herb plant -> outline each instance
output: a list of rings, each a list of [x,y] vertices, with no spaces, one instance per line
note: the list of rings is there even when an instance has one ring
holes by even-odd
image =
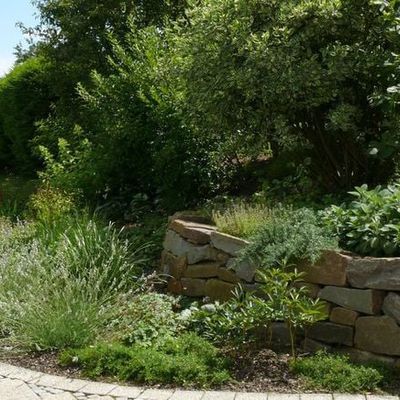
[[[324,219],[328,227],[337,234],[340,239],[340,243],[342,247],[348,250],[353,251],[361,255],[376,256],[400,256],[400,184],[396,184],[398,183],[384,187],[379,186],[374,189],[368,189],[367,185],[355,188],[355,191],[351,192],[355,199],[347,206],[333,206],[325,212]]]

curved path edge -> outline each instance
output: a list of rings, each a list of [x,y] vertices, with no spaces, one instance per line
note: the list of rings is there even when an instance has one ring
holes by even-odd
[[[271,393],[250,393],[219,391],[193,391],[161,389],[147,389],[139,387],[96,382],[51,375],[3,363],[0,363],[0,400],[400,400],[399,396],[363,395],[333,394],[293,394]]]

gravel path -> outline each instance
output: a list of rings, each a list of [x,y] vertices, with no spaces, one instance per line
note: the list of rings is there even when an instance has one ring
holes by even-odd
[[[328,394],[289,394],[267,393],[250,393],[203,391],[193,391],[146,389],[130,386],[120,386],[112,384],[92,382],[78,379],[72,379],[40,373],[23,368],[0,363],[0,400],[400,400],[398,396],[354,395]]]

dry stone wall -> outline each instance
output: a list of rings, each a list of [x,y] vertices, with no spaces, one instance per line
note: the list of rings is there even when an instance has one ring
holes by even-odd
[[[299,269],[305,273],[305,281],[303,285],[309,289],[310,296],[326,301],[330,319],[315,324],[306,330],[303,344],[306,351],[312,352],[320,349],[333,350],[349,354],[352,359],[362,362],[369,361],[379,361],[400,366],[400,258],[362,258],[346,253],[326,251],[315,265],[300,265]],[[161,272],[169,276],[168,289],[172,293],[195,297],[207,297],[213,300],[223,301],[230,298],[235,287],[240,283],[245,290],[257,290],[256,272],[257,266],[250,262],[237,262],[238,253],[249,243],[245,240],[222,233],[201,217],[179,216],[171,218],[165,238],[161,264]]]

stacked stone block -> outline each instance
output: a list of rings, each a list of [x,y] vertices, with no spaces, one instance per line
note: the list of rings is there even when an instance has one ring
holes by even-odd
[[[309,289],[310,296],[326,301],[330,319],[314,324],[305,331],[304,349],[311,352],[320,349],[333,350],[348,353],[355,361],[368,361],[375,360],[400,366],[400,258],[363,258],[347,253],[326,251],[315,265],[300,265],[299,269],[305,273],[305,281],[303,285]],[[168,290],[173,293],[196,297],[208,297],[212,300],[224,301],[231,297],[234,289],[239,283],[246,289],[253,290],[257,289],[256,274],[257,266],[245,261],[237,262],[238,253],[249,243],[242,239],[218,232],[216,227],[201,219],[187,220],[181,217],[171,219],[165,238],[161,264],[162,273],[169,275]]]
[[[240,283],[244,287],[250,289],[257,288],[254,281],[256,268],[248,263],[236,263],[235,259],[239,251],[247,245],[247,241],[232,236],[217,232],[216,227],[200,221],[188,221],[181,219],[171,219],[164,242],[164,248],[161,261],[161,272],[170,276],[168,284],[168,290],[173,293],[194,297],[208,297],[212,300],[226,300],[230,298],[236,286]]]

